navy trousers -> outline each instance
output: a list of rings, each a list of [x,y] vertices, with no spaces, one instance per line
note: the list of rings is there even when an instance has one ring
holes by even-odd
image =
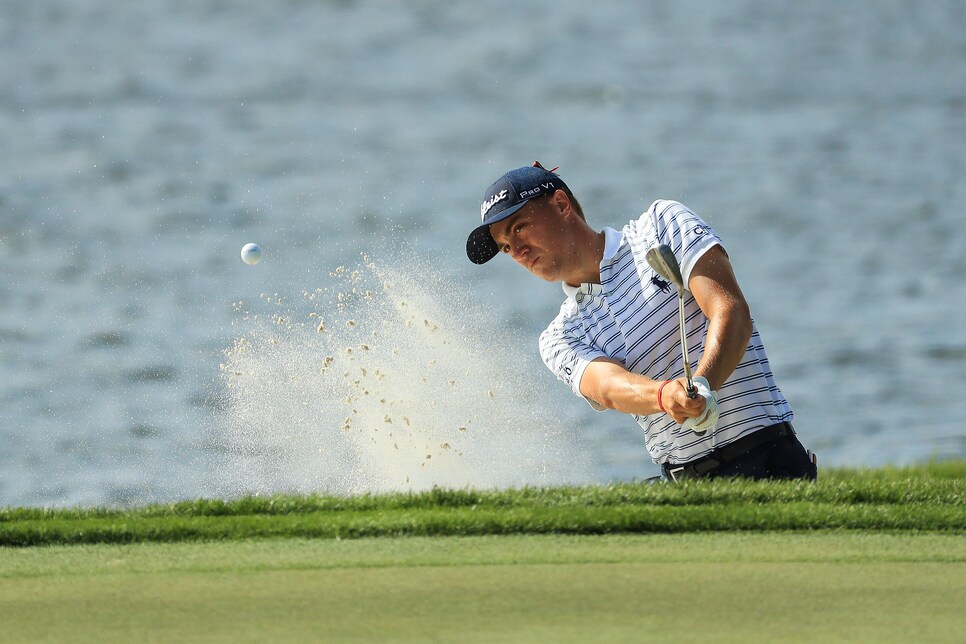
[[[808,452],[795,436],[786,436],[764,444],[707,474],[705,478],[734,477],[742,477],[756,479],[801,479],[816,480],[817,469]]]

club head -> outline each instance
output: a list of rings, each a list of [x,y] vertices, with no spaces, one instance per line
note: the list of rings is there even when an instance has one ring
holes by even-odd
[[[646,260],[651,267],[665,279],[675,284],[679,290],[684,289],[683,279],[678,262],[671,249],[667,244],[661,244],[646,251]]]

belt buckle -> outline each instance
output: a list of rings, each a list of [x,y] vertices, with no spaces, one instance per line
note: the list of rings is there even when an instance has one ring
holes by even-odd
[[[686,469],[683,467],[679,467],[675,468],[668,468],[668,475],[674,482],[678,481],[677,475]]]

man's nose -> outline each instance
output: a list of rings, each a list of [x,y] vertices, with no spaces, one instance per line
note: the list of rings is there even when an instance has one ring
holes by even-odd
[[[526,252],[526,246],[519,240],[515,240],[510,243],[510,253],[512,258],[516,261],[520,262],[522,258]]]

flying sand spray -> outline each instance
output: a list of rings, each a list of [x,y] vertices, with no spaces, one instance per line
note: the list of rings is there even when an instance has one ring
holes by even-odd
[[[236,304],[242,336],[226,352],[221,369],[225,386],[225,421],[220,431],[226,457],[217,484],[226,495],[285,492],[342,494],[426,489],[434,486],[483,488],[589,482],[594,477],[574,428],[562,424],[553,407],[552,378],[539,371],[520,369],[532,347],[521,338],[497,331],[502,325],[458,288],[431,277],[435,272],[412,261],[394,263],[387,271],[365,257],[356,268],[337,267],[329,276],[328,287],[304,292],[292,301],[276,295],[263,295],[258,305]]]

